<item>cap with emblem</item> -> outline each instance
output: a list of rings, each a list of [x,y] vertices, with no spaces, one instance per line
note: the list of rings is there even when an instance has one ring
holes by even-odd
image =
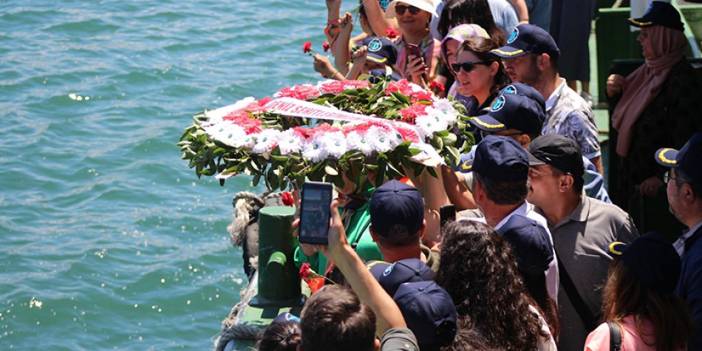
[[[680,172],[686,177],[690,179],[691,183],[700,185],[702,182],[702,157],[702,133],[696,132],[679,151],[672,148],[662,148],[656,151],[655,158],[658,163],[666,167],[673,168]]]
[[[540,135],[542,130],[545,117],[545,111],[543,103],[524,95],[500,93],[494,100],[490,107],[485,114],[476,117],[470,120],[471,124],[486,132],[493,133],[504,130],[513,129],[531,135]]]
[[[536,89],[529,85],[523,83],[517,82],[513,82],[501,89],[500,94],[512,94],[524,96],[528,97],[536,102],[545,108],[545,101],[543,96]]]
[[[374,62],[389,65],[395,65],[397,58],[397,49],[394,43],[387,38],[374,36],[370,36],[363,39],[359,44],[367,47],[367,59]]]
[[[526,181],[529,166],[528,155],[524,148],[511,138],[492,135],[488,135],[479,143],[476,149],[472,167],[472,171],[482,176],[497,181],[503,181],[507,182],[518,181]]]
[[[369,264],[369,268],[371,273],[390,296],[394,295],[400,285],[404,283],[430,280],[434,280],[434,273],[426,264],[417,258],[401,259],[393,263],[389,263],[381,261],[374,261]]]
[[[583,158],[578,144],[570,138],[557,134],[550,134],[541,136],[533,140],[529,146],[529,164],[532,166],[547,164],[565,173],[575,176],[582,176],[584,173],[584,167]]]
[[[628,21],[632,26],[641,27],[648,27],[658,25],[681,31],[684,31],[684,25],[681,19],[680,13],[678,11],[674,6],[667,2],[661,1],[653,1],[650,5],[643,17],[637,18],[629,18]]]
[[[519,24],[508,37],[506,45],[491,51],[494,54],[505,59],[520,57],[529,53],[538,54],[546,53],[553,58],[558,58],[560,55],[560,50],[550,34],[538,26],[529,24]]]

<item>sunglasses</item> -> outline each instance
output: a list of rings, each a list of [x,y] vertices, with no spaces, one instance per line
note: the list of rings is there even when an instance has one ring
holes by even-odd
[[[471,72],[478,65],[487,65],[491,64],[491,62],[483,61],[478,61],[476,62],[467,62],[451,64],[451,68],[452,68],[454,72],[458,72],[462,69],[466,72]]]
[[[401,16],[405,14],[406,11],[409,11],[410,14],[415,15],[419,13],[420,9],[414,6],[397,5],[396,4],[395,9],[396,14]]]

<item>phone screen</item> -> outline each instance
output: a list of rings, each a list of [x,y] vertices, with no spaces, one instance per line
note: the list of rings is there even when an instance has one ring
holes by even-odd
[[[330,207],[332,192],[332,188],[331,184],[325,183],[307,182],[303,186],[301,205],[299,241],[304,243],[319,244],[328,244],[328,234],[330,215]]]

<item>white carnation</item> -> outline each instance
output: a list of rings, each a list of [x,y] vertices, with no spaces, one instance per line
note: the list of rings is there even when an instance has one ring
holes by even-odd
[[[458,111],[454,108],[452,103],[447,99],[436,99],[431,107],[427,108],[427,114],[436,114],[446,121],[449,126],[455,124],[458,118]]]
[[[371,144],[374,150],[378,152],[387,152],[392,150],[401,143],[401,136],[399,139],[396,131],[392,130],[387,130],[374,126],[369,128],[367,133],[366,138]]]
[[[291,129],[281,132],[279,139],[279,143],[278,144],[282,155],[287,155],[293,153],[300,152],[302,149],[304,144],[304,140]]]
[[[372,145],[369,141],[367,137],[367,133],[362,134],[355,131],[351,131],[346,135],[348,148],[351,150],[357,150],[363,153],[364,155],[369,156],[373,153],[374,150]]]
[[[321,146],[321,142],[318,138],[314,138],[312,141],[304,145],[303,153],[303,157],[308,160],[312,162],[319,162],[327,158],[326,150]]]
[[[204,129],[214,140],[224,143],[226,145],[236,148],[245,147],[249,147],[247,140],[247,136],[243,128],[235,124],[224,122]]]
[[[448,123],[443,119],[441,115],[437,114],[430,114],[426,115],[417,117],[415,121],[416,125],[425,138],[430,137],[436,132],[441,131],[448,129]]]
[[[255,135],[255,143],[252,149],[254,153],[261,154],[270,153],[277,144],[281,133],[275,129],[265,129]]]
[[[339,158],[348,151],[346,139],[345,135],[341,132],[327,132],[315,137],[315,139],[319,139],[320,144],[325,151],[327,155],[338,159]]]

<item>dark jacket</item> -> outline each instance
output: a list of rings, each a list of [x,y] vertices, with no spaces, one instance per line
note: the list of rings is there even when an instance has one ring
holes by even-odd
[[[688,350],[702,350],[702,226],[689,238],[685,241],[685,250],[682,259],[682,263],[680,279],[677,288],[677,294],[687,302],[696,328],[690,341],[688,346]]]

